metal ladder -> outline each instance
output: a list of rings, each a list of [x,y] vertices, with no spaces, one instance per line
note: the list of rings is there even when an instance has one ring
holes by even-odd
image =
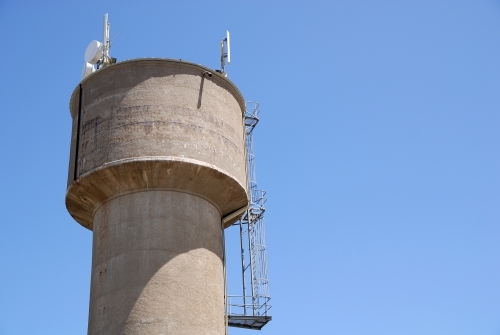
[[[247,158],[248,188],[250,203],[248,208],[234,225],[238,225],[240,229],[241,261],[243,294],[239,296],[228,296],[228,326],[259,330],[273,318],[267,314],[270,308],[269,302],[270,298],[268,288],[266,252],[265,243],[265,224],[264,220],[265,206],[265,191],[257,189],[253,143],[253,130],[258,122],[259,104],[255,102],[248,102],[245,114],[245,123]],[[245,282],[250,279],[250,291],[249,293]]]

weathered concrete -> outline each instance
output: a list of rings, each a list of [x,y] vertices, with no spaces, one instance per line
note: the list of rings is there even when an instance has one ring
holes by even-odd
[[[70,103],[73,125],[66,205],[71,215],[82,225],[94,231],[89,334],[198,334],[223,334],[224,329],[221,218],[248,204],[243,116],[244,101],[237,88],[225,78],[215,73],[210,78],[206,72],[212,70],[191,63],[159,59],[139,59],[112,65],[89,76],[74,90]]]
[[[89,334],[173,334],[184,335],[201,334],[220,335],[224,333],[223,284],[221,256],[222,251],[221,220],[218,210],[208,201],[193,195],[171,191],[146,191],[132,193],[113,199],[99,207],[94,218],[93,253],[89,330]]]

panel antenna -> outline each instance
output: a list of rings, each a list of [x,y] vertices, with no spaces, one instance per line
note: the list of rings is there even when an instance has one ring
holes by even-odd
[[[221,73],[226,77],[227,77],[227,73],[225,72],[225,68],[226,58],[229,65],[230,61],[230,35],[229,31],[226,31],[226,38],[222,39],[220,43],[221,51]]]

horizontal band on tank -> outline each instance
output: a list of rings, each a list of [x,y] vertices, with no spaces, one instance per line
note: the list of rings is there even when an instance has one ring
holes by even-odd
[[[240,184],[237,179],[215,166],[200,161],[178,157],[163,156],[151,157],[144,157],[130,158],[108,163],[81,176],[69,186],[66,195],[66,207],[73,218],[86,228],[93,230],[93,216],[98,207],[110,199],[132,192],[152,190],[170,190],[178,192],[183,192],[199,196],[211,202],[220,212],[223,217],[247,205],[248,197],[245,186]]]
[[[85,85],[101,75],[108,74],[113,71],[118,71],[125,67],[136,66],[141,66],[149,63],[154,64],[164,64],[167,66],[189,68],[199,70],[201,76],[205,76],[205,80],[210,80],[222,86],[233,94],[240,106],[243,115],[245,111],[245,101],[240,91],[234,83],[214,70],[204,66],[190,62],[181,60],[162,58],[139,58],[137,59],[126,60],[108,66],[95,72],[84,78],[74,90],[70,99],[70,110],[72,113],[78,109],[72,107],[78,105],[79,93],[79,89],[80,85],[86,86]],[[203,75],[207,71],[213,75],[209,77]],[[73,119],[76,115],[72,115]]]

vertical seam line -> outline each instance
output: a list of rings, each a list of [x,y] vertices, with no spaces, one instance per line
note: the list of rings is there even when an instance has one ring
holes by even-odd
[[[75,153],[74,174],[74,181],[78,180],[77,179],[78,166],[79,146],[80,134],[81,118],[82,98],[82,86],[80,83],[79,88],[79,100],[78,117],[77,124],[76,145]]]

